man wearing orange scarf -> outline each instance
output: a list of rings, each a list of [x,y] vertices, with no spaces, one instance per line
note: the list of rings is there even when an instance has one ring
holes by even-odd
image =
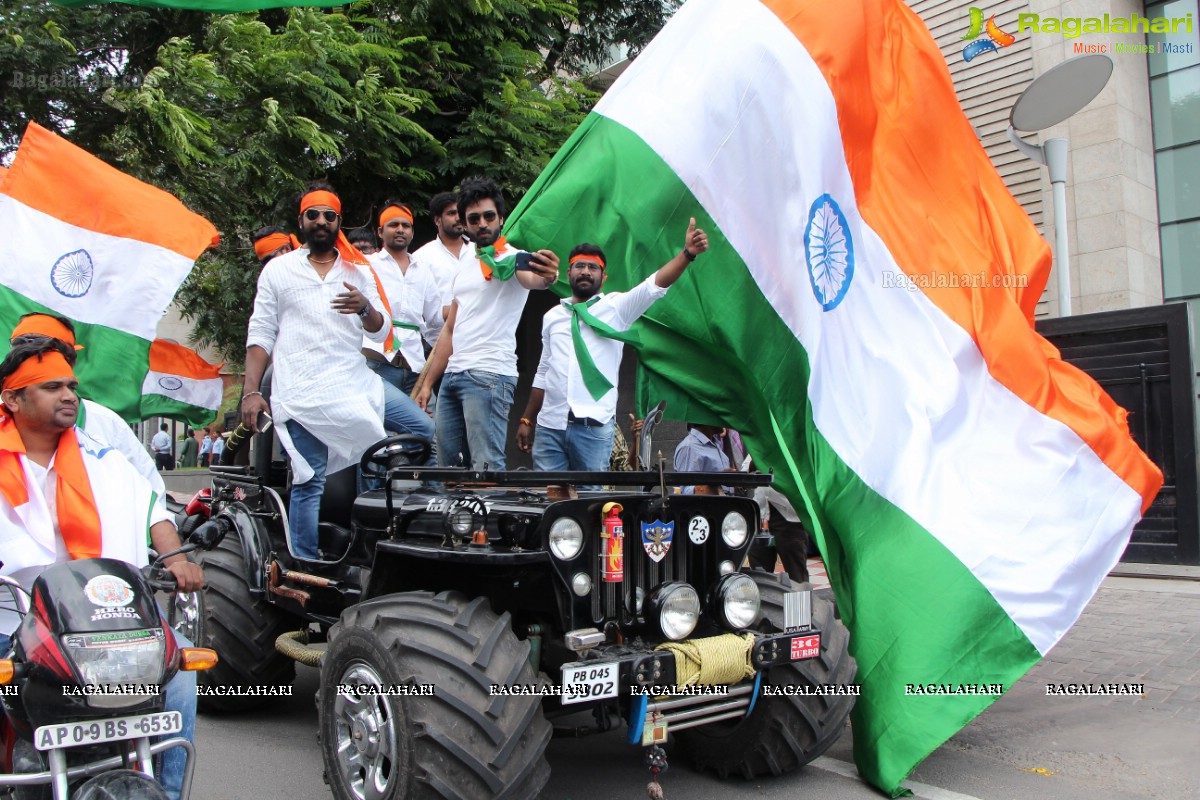
[[[44,568],[64,561],[95,557],[116,558],[137,566],[147,564],[147,524],[156,498],[149,485],[117,450],[105,446],[76,427],[79,403],[75,390],[78,384],[69,361],[74,351],[56,338],[37,336],[19,340],[0,365],[0,399],[4,414],[0,421],[0,572],[13,578],[28,590]],[[165,688],[165,707],[183,713],[185,735],[192,739],[195,714],[195,673],[182,672]],[[161,778],[169,797],[178,798],[182,782],[184,761],[181,757],[165,765]],[[19,624],[19,617],[0,603],[0,652],[7,650],[7,639]]]
[[[410,399],[369,370],[360,351],[364,336],[381,344],[392,340],[389,308],[371,266],[341,233],[341,200],[327,184],[313,184],[301,197],[298,224],[305,241],[303,247],[275,258],[259,277],[254,308],[248,328],[245,383],[241,409],[242,423],[256,431],[258,415],[269,408],[260,387],[268,362],[273,366],[270,407],[279,439],[290,459],[293,483],[289,500],[290,544],[295,557],[318,561],[318,517],[327,474],[355,465],[368,446],[385,436],[385,429],[433,438],[433,422]]]
[[[558,279],[558,256],[547,249],[528,254],[508,244],[501,234],[505,218],[504,195],[493,180],[476,177],[463,180],[458,200],[459,218],[465,220],[467,232],[473,243],[476,266],[465,265],[455,274],[452,285],[453,304],[414,398],[426,408],[436,382],[445,375],[437,401],[437,430],[439,458],[443,466],[467,465],[475,469],[505,470],[508,420],[517,380],[516,331],[530,290],[547,289]]]

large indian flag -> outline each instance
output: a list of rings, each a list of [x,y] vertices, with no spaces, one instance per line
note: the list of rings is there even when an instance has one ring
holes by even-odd
[[[1124,550],[1132,528],[1161,485],[1161,474],[1130,439],[1123,410],[1033,331],[1031,315],[1050,268],[1048,248],[994,170],[958,106],[943,57],[920,19],[899,0],[824,3],[793,0],[690,0],[604,97],[544,172],[508,222],[509,237],[529,247],[552,246],[561,254],[580,241],[598,242],[609,255],[609,289],[628,288],[679,251],[690,215],[710,233],[711,248],[640,324],[643,362],[685,415],[713,414],[741,431],[758,463],[776,470],[778,483],[812,519],[847,624],[863,690],[853,716],[855,756],[864,778],[894,795],[913,767],[993,701],[988,695],[906,695],[906,685],[1011,685],[1061,639]]]
[[[217,231],[207,220],[188,210],[174,196],[130,177],[32,122],[0,187],[0,330],[3,351],[7,351],[7,335],[23,314],[36,311],[66,316],[75,322],[77,341],[82,345],[76,369],[82,395],[108,407],[130,421],[153,415],[173,416],[200,425],[210,422],[221,402],[221,381],[216,368],[180,345],[154,341],[156,326],[200,253],[217,240]]]

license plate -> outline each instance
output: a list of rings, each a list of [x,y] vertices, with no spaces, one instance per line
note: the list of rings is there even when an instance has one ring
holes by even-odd
[[[171,711],[74,723],[42,726],[36,729],[34,739],[37,749],[46,750],[102,743],[151,736],[174,734],[182,732],[182,714],[177,711]]]
[[[792,639],[790,657],[792,661],[818,657],[820,653],[820,634],[806,636],[798,636]]]
[[[562,700],[563,705],[616,697],[618,693],[618,662],[598,662],[569,664],[563,665]]]

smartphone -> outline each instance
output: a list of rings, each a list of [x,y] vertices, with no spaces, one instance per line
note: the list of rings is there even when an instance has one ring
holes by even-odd
[[[255,422],[260,433],[267,433],[273,424],[273,418],[264,410],[259,412]]]
[[[519,252],[516,256],[516,270],[535,271],[535,267],[531,264],[532,255],[527,252]]]

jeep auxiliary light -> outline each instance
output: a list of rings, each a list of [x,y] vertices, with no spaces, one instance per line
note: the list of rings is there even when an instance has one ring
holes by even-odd
[[[749,576],[739,573],[723,575],[713,587],[710,597],[709,608],[725,628],[732,631],[741,631],[753,625],[759,617],[761,601],[758,585]]]
[[[723,540],[729,547],[736,548],[742,546],[747,540],[749,529],[746,518],[738,512],[729,512],[723,519],[721,532]]]
[[[568,517],[562,517],[554,522],[549,533],[549,546],[553,555],[560,560],[569,560],[578,555],[582,547],[584,537],[582,527],[575,519]]]
[[[680,582],[667,582],[655,588],[648,599],[649,607],[648,621],[656,623],[664,637],[677,641],[684,639],[692,633],[698,624],[701,606],[698,594],[690,585]]]

